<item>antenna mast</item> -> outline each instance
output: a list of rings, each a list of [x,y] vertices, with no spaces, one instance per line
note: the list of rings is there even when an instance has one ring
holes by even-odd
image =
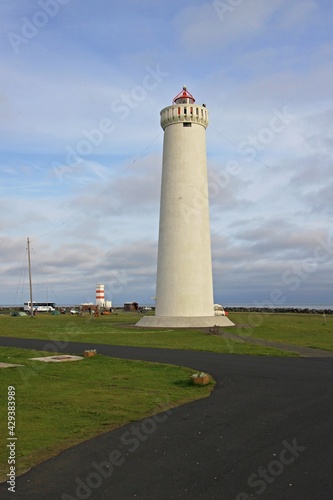
[[[29,278],[30,296],[30,312],[32,318],[33,316],[33,306],[32,291],[32,287],[31,268],[30,247],[30,241],[28,236],[27,241],[28,259]]]

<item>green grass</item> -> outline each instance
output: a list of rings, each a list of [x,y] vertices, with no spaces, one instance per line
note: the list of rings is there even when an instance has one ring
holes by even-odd
[[[6,446],[8,434],[7,427],[7,386],[14,386],[16,390],[16,399],[17,475],[44,460],[55,455],[64,449],[129,422],[138,420],[176,406],[182,403],[208,396],[214,385],[201,387],[190,384],[190,375],[194,373],[192,369],[162,364],[114,359],[99,355],[81,361],[57,363],[47,363],[28,360],[32,357],[44,356],[49,354],[30,350],[11,348],[0,348],[0,362],[24,364],[22,367],[0,369],[0,433],[1,437],[0,458],[0,481],[5,479],[8,471]]]
[[[140,317],[136,314],[130,313],[120,313],[117,315],[103,316],[91,319],[90,317],[40,315],[36,318],[0,316],[0,328],[3,336],[35,338],[39,339],[84,342],[92,343],[92,347],[99,344],[129,345],[134,346],[197,350],[226,353],[283,356],[292,355],[278,349],[258,345],[254,345],[235,340],[231,341],[220,336],[208,335],[202,331],[190,329],[149,329],[139,328],[134,326]],[[237,333],[239,329],[229,328],[225,330],[232,333]]]
[[[333,315],[326,315],[326,324],[323,324],[323,316],[319,314],[289,313],[290,314],[272,313],[264,313],[242,312],[242,313],[232,313],[232,321],[241,325],[253,325],[238,329],[238,333],[250,339],[252,338],[268,340],[285,344],[295,345],[333,351]]]

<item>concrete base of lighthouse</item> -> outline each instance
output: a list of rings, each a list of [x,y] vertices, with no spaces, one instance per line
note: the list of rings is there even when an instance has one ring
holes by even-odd
[[[194,317],[176,316],[172,317],[164,316],[144,316],[137,322],[135,326],[141,327],[152,328],[209,328],[215,326],[220,326],[227,327],[234,326],[234,323],[229,320],[227,316],[204,316],[200,317],[198,316]]]

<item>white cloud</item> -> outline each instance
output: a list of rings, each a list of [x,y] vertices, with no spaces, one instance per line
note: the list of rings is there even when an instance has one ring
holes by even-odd
[[[182,9],[175,18],[174,22],[181,36],[182,41],[189,52],[196,51],[201,55],[202,52],[211,49],[214,44],[224,47],[233,43],[239,43],[240,40],[246,39],[251,36],[258,36],[259,31],[265,27],[270,18],[279,7],[285,3],[285,0],[275,0],[275,2],[265,2],[264,0],[248,1],[239,2],[239,5],[233,6],[229,2],[217,1],[213,2],[207,2],[197,6],[193,6]]]
[[[280,24],[282,28],[287,30],[296,29],[298,33],[305,30],[307,25],[313,18],[318,11],[320,7],[317,1],[313,0],[303,0],[295,2],[290,2],[290,5],[288,5],[285,13],[281,17]]]

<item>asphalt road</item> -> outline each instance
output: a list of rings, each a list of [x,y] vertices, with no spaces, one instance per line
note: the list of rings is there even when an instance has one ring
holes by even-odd
[[[188,366],[211,373],[217,382],[215,389],[210,397],[171,410],[145,420],[127,425],[74,447],[43,463],[16,479],[16,494],[8,492],[6,483],[0,484],[0,498],[22,500],[87,500],[160,500],[164,499],[207,500],[246,500],[251,498],[285,500],[330,500],[333,496],[333,434],[332,430],[333,414],[332,382],[333,358],[278,358],[173,350],[70,343],[55,350],[71,353],[80,353],[87,348],[96,348],[99,353],[109,356],[160,362]],[[0,345],[52,350],[51,341],[0,338]]]

